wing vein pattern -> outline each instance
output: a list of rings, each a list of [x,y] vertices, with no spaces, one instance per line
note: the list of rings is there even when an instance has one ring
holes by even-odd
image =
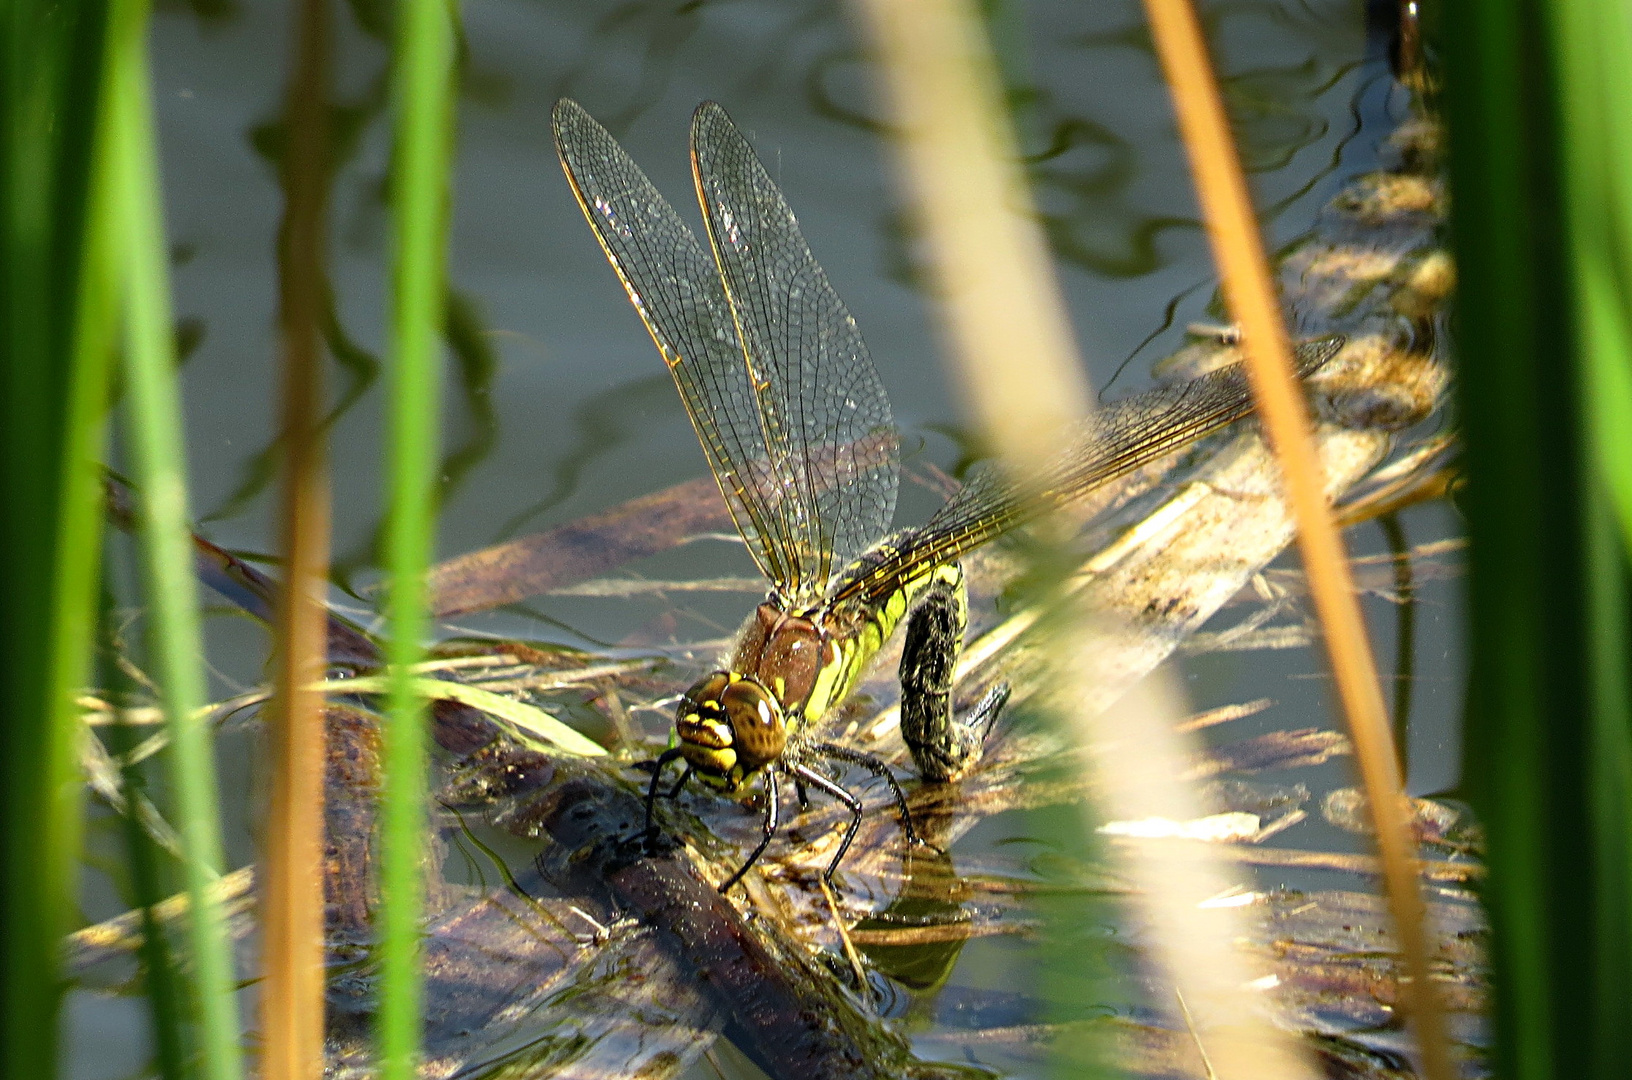
[[[704,101],[693,117],[691,144],[694,179],[712,247],[734,315],[746,362],[758,386],[775,482],[785,492],[786,534],[797,546],[799,578],[790,591],[794,599],[811,600],[823,593],[832,575],[883,536],[893,517],[898,479],[898,450],[887,396],[855,322],[810,251],[791,209],[745,138],[718,103]]]
[[[852,319],[811,254],[780,193],[722,107],[706,102],[693,118],[693,171],[714,257],[614,139],[576,103],[563,98],[552,114],[556,147],[579,205],[668,366],[731,514],[761,572],[791,601],[812,601],[822,596],[835,566],[842,566],[886,532],[893,513],[898,471],[897,443],[885,394]]]
[[[898,582],[956,558],[1003,533],[1248,416],[1254,410],[1251,389],[1243,365],[1236,364],[1184,383],[1163,386],[1108,404],[1084,421],[1057,460],[1034,482],[1013,485],[993,462],[978,468],[963,487],[924,526],[907,530],[890,543],[888,556],[857,568],[857,572],[833,583],[832,600],[859,599],[874,603],[889,595]],[[1300,343],[1296,351],[1297,375],[1306,379],[1340,351],[1344,338],[1335,336]]]

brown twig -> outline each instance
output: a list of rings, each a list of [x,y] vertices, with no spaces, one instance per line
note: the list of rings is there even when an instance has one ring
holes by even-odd
[[[323,403],[319,322],[322,316],[326,233],[329,29],[328,0],[301,0],[295,30],[293,75],[288,90],[283,178],[287,205],[280,237],[280,310],[284,350],[282,424],[284,463],[282,542],[288,570],[276,617],[275,701],[269,715],[273,765],[266,849],[261,1075],[268,1080],[316,1080],[323,1072],[323,827],[325,747],[322,694],[310,688],[321,679],[327,657],[325,594],[329,553],[330,506],[322,431]]]
[[[818,875],[817,879],[831,915],[833,924],[857,982],[858,988],[865,987],[867,983],[864,967],[847,929],[833,893],[824,876]]]
[[[1193,1018],[1180,990],[1175,988],[1175,996],[1188,1032],[1194,1042],[1202,1063],[1207,1080],[1217,1080],[1217,1074],[1209,1057],[1195,1025]]]

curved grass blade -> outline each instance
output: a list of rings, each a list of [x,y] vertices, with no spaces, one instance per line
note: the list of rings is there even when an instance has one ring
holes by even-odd
[[[541,709],[472,685],[434,678],[416,676],[410,679],[411,689],[423,699],[452,701],[471,706],[498,720],[503,728],[519,742],[532,748],[547,749],[585,756],[603,756],[607,750]],[[331,680],[318,684],[317,689],[330,694],[361,694],[386,692],[392,680],[385,676],[365,676],[360,678]]]

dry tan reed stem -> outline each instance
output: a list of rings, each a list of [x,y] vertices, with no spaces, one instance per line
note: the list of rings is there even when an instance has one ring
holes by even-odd
[[[983,32],[963,0],[903,4],[895,0],[858,0],[880,52],[893,120],[900,130],[900,168],[928,243],[945,335],[968,401],[993,444],[1020,475],[1038,468],[1057,451],[1065,426],[1086,413],[1089,400],[1046,243],[1036,225]],[[1223,890],[1230,877],[1210,852],[1145,844],[1127,853],[1142,915],[1152,930],[1153,958],[1183,998],[1217,1076],[1232,1080],[1269,1080],[1312,1075],[1292,1041],[1265,1020],[1248,985],[1256,974],[1230,944],[1246,936],[1238,908],[1200,904]],[[1195,792],[1180,780],[1186,749],[1177,694],[1164,678],[1151,678],[1105,713],[1071,716],[1073,734],[1094,753],[1101,813],[1109,817],[1200,816]],[[1060,627],[1054,674],[1070,692],[1061,698],[1088,700],[1084,678],[1092,668],[1093,635],[1088,612],[1078,611]]]
[[[1299,546],[1372,813],[1388,897],[1408,975],[1410,1011],[1425,1073],[1433,1080],[1450,1080],[1455,1075],[1446,1044],[1443,1016],[1429,977],[1430,934],[1416,873],[1414,845],[1392,733],[1345,552],[1325,500],[1307,407],[1292,370],[1291,346],[1251,200],[1197,16],[1190,0],[1145,0],[1161,64],[1172,94],[1228,306],[1239,326],[1262,422],[1283,471],[1288,497],[1298,524]]]
[[[325,747],[322,692],[313,690],[326,666],[326,583],[329,554],[330,505],[321,422],[323,406],[319,325],[325,276],[329,25],[327,0],[301,0],[296,23],[295,55],[286,111],[288,142],[284,163],[286,209],[280,241],[281,325],[285,352],[282,409],[284,464],[282,504],[286,582],[280,598],[274,680],[277,694],[270,710],[272,777],[266,841],[263,907],[262,1057],[260,1074],[266,1080],[319,1080],[323,1073],[324,976],[323,961],[323,824]]]

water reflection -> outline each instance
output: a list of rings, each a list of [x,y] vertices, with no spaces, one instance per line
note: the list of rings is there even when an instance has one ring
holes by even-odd
[[[817,251],[853,304],[904,417],[926,434],[929,462],[952,465],[959,449],[934,431],[958,422],[917,297],[915,242],[887,189],[864,63],[836,6],[828,3],[504,3],[467,8],[448,346],[455,407],[444,477],[446,552],[474,551],[518,529],[552,527],[703,473],[664,377],[567,198],[543,137],[547,104],[564,92],[586,99],[644,162],[677,162],[676,121],[705,95],[742,108],[776,159]],[[889,817],[839,899],[859,953],[891,982],[883,1004],[922,1054],[1036,1076],[1045,1068],[1046,1035],[1122,1033],[1149,1071],[1181,1063],[1185,1046],[1150,1006],[1135,935],[1099,902],[1117,890],[1090,853],[1054,841],[1066,828],[1037,805],[1081,797],[1044,767],[1000,758],[989,784],[962,793],[978,823],[947,839],[952,856],[900,852]],[[1210,274],[1137,4],[993,4],[1007,86],[1079,326],[1094,355],[1115,362],[1142,345],[1166,352],[1211,303]],[[163,12],[157,46],[170,179],[182,186],[201,163],[229,162],[230,198],[178,196],[171,220],[191,259],[177,261],[181,307],[210,333],[195,337],[186,377],[195,460],[211,535],[238,548],[269,549],[266,485],[277,453],[256,372],[270,351],[278,130],[265,116],[278,88],[247,81],[282,35],[281,4],[196,0]],[[546,1067],[595,1044],[676,1070],[719,1030],[680,981],[631,981],[661,964],[652,934],[585,907],[606,934],[573,912],[525,855],[469,812],[443,820],[449,868],[432,937],[447,959],[436,1038],[467,1045],[482,1071]],[[1402,112],[1376,56],[1365,69],[1355,4],[1209,4],[1209,26],[1222,47],[1229,102],[1281,247],[1306,232],[1335,186],[1377,163],[1377,146]],[[340,378],[330,420],[340,485],[336,526],[345,582],[363,584],[378,527],[377,437],[389,158],[382,101],[389,4],[351,0],[344,43],[334,189],[340,219],[324,334]],[[1394,1050],[1379,912],[1365,905],[1357,846],[1331,839],[1352,811],[1339,801],[1292,833],[1292,846],[1240,845],[1266,876],[1256,896],[1266,942],[1297,938],[1323,966],[1274,968],[1329,1060],[1376,1072]],[[670,655],[674,666],[613,687],[637,740],[661,727],[661,700],[682,684],[741,604],[678,591],[651,604],[549,597],[468,622],[477,632],[558,642],[637,642]],[[1190,669],[1221,702],[1272,695],[1282,701],[1212,755],[1237,765],[1279,747],[1315,757],[1337,745],[1268,737],[1316,723],[1321,696],[1307,651],[1278,648],[1253,653],[1282,667],[1238,677],[1240,652],[1197,654]],[[816,974],[838,986],[853,983],[828,911],[792,843],[776,865],[790,923],[837,961]],[[1272,773],[1262,782],[1281,796],[1219,794],[1219,806],[1272,821],[1314,805],[1296,783],[1327,793],[1342,772],[1309,765],[1309,774]],[[1397,634],[1401,657],[1443,653],[1450,586],[1416,578],[1416,625]],[[368,981],[366,950],[343,956],[336,928],[338,1039],[362,1037]],[[732,552],[696,544],[633,567],[658,582],[729,573]],[[689,800],[682,808],[726,858],[755,826],[751,812]],[[1450,876],[1439,880],[1458,971],[1476,971],[1477,923]],[[1411,707],[1419,723],[1456,697],[1456,676],[1416,671]],[[1402,280],[1394,271],[1344,295],[1346,319],[1375,316]],[[575,691],[535,699],[613,731],[599,698]],[[1256,630],[1302,630],[1297,597],[1278,594]],[[1069,975],[1101,1008],[1060,1014],[1050,1003]],[[1403,315],[1413,352],[1435,350],[1435,315]],[[262,654],[252,648],[223,666],[246,684],[259,681]],[[1472,1041],[1479,989],[1473,977],[1456,986]],[[1049,913],[1077,930],[1065,939],[1033,939]],[[351,946],[366,946],[366,905],[351,913]],[[1256,610],[1250,592],[1232,607],[1229,630]],[[798,829],[815,842],[831,822],[812,815]],[[1435,852],[1449,876],[1466,847]],[[1447,526],[1413,518],[1413,540]],[[684,1047],[650,1041],[667,1024]],[[1333,999],[1366,1006],[1365,1016],[1332,1008]],[[93,917],[118,911],[107,899],[88,905]],[[659,186],[684,190],[678,170]]]
[[[538,146],[539,103],[566,91],[587,98],[615,132],[635,131],[645,118],[702,79],[713,97],[757,100],[763,114],[796,119],[783,138],[817,139],[835,176],[849,172],[877,147],[839,135],[846,130],[876,137],[864,62],[835,4],[715,4],[638,2],[603,5],[518,5],[469,15],[460,80],[473,134],[462,137],[459,182],[451,311],[448,342],[468,436],[446,456],[445,496],[460,507],[460,537],[490,542],[518,526],[518,506],[542,514],[636,493],[627,479],[608,490],[611,447],[578,446],[516,425],[536,378],[494,332],[555,344],[563,358],[581,358],[597,317],[615,327],[628,318],[607,304],[564,338],[558,314],[586,288],[554,288],[549,263],[576,242],[570,217],[524,223],[538,267],[527,272],[532,295],[561,294],[537,316],[519,320],[515,300],[493,301],[494,247],[460,241],[486,235],[492,214],[511,215],[509,192],[513,155],[491,150],[499,136]],[[1165,209],[1151,206],[1151,178],[1176,154],[1137,5],[1000,5],[986,9],[1049,234],[1062,260],[1102,278],[1141,279],[1193,260],[1197,227],[1182,182]],[[342,388],[330,416],[339,460],[366,478],[377,456],[361,450],[375,413],[381,331],[377,281],[386,252],[379,209],[389,189],[384,108],[386,4],[352,0],[342,52],[341,104],[333,111],[335,203],[344,224],[325,330]],[[1337,166],[1332,90],[1359,58],[1350,6],[1265,3],[1209,6],[1209,27],[1225,48],[1228,95],[1255,171],[1298,178],[1277,191],[1273,213],[1288,213]],[[204,519],[250,527],[265,513],[276,441],[248,447],[235,438],[232,451],[207,456],[208,489],[223,489]],[[206,313],[209,324],[232,328],[203,349],[198,405],[227,417],[253,410],[256,401],[234,401],[224,364],[261,351],[267,330],[238,306]],[[873,195],[871,209],[851,206],[848,234],[866,246],[842,262],[866,261],[870,246],[883,279],[917,286],[914,238],[889,201]],[[229,51],[265,40],[267,6],[187,8],[209,36],[160,49],[161,80],[192,50]],[[377,526],[369,500],[341,500],[337,576],[346,583],[371,563]],[[551,402],[566,409],[651,369],[620,357],[614,369],[579,361],[599,378],[554,379]],[[875,331],[899,376],[927,387],[935,359],[925,337],[903,350],[887,325]],[[263,106],[250,97],[233,104],[244,116],[242,136],[275,176],[281,123],[255,115]],[[1122,79],[1120,98],[1084,99],[1083,90],[1135,55],[1137,79]],[[1154,297],[1147,316],[1115,319],[1136,330],[1128,345],[1166,322]],[[530,187],[553,182],[551,162],[541,154],[525,162]],[[937,388],[916,418],[943,423],[945,393]],[[200,272],[217,273],[226,254],[203,239]],[[207,238],[209,220],[182,214],[176,231]],[[270,296],[272,238],[268,235],[258,271]],[[818,220],[828,199],[797,199]],[[241,434],[266,427],[263,419],[228,426]],[[1323,148],[1320,163],[1297,164],[1311,146]],[[535,477],[554,474],[555,490],[539,491]],[[561,485],[575,471],[594,486]],[[1145,101],[1128,112],[1131,88]],[[478,503],[458,498],[469,484]]]

